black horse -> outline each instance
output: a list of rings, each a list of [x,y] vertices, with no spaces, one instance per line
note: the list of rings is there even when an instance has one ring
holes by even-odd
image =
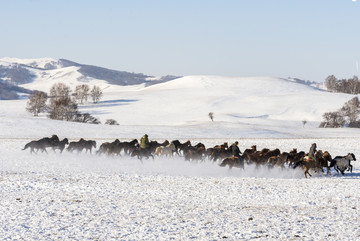
[[[70,142],[68,147],[67,148],[68,151],[73,152],[71,151],[76,151],[80,153],[84,149],[85,149],[87,153],[89,150],[91,154],[93,146],[95,149],[96,147],[96,141],[90,140],[85,140],[82,138],[77,142]]]
[[[223,160],[219,166],[223,167],[228,166],[230,170],[231,169],[234,167],[235,167],[239,168],[244,169],[244,161],[243,157],[239,156],[234,156],[232,157],[228,157]]]
[[[62,153],[65,148],[65,145],[70,143],[68,141],[68,140],[69,139],[65,138],[63,140],[56,143],[55,144],[53,147],[54,153],[56,149],[57,151],[57,149],[61,151],[59,152]]]
[[[131,154],[131,157],[137,156],[139,160],[142,160],[143,157],[146,157],[148,160],[150,156],[151,157],[154,159],[154,156],[152,154],[150,149],[149,148],[143,149],[145,148],[138,148],[134,150],[133,150]]]
[[[92,153],[92,149],[93,147],[96,148],[96,141],[92,140],[85,140],[82,142],[82,146],[84,150],[85,149],[87,154],[88,151],[90,151],[90,153]]]
[[[47,152],[46,148],[55,146],[59,141],[59,138],[55,135],[54,134],[51,138],[47,137],[27,143],[22,150],[27,150],[25,149],[30,148],[30,153],[34,152],[37,153],[39,149],[40,150],[47,153]],[[35,149],[36,151],[36,152],[34,151]]]

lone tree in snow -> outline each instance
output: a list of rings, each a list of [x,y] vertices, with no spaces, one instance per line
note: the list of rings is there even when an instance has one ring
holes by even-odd
[[[77,112],[77,108],[78,108],[76,103],[71,97],[71,92],[70,87],[66,85],[63,83],[56,83],[51,87],[50,92],[50,97],[49,95],[50,102],[48,106],[49,114],[49,118],[51,119],[71,121],[75,116]]]
[[[302,122],[303,126],[303,129],[307,123],[307,120],[304,119]]]
[[[101,89],[100,88],[100,87],[94,85],[92,89],[90,94],[92,98],[93,102],[93,103],[97,103],[99,101],[103,94]]]
[[[87,101],[90,89],[88,85],[84,84],[80,85],[77,85],[75,88],[75,92],[76,98],[80,104],[82,104]]]
[[[42,112],[46,112],[47,108],[46,102],[47,100],[47,95],[45,92],[39,91],[34,91],[33,94],[31,94],[27,103],[27,105],[26,110],[31,113],[33,113],[34,116],[38,116],[38,114]]]
[[[214,113],[213,112],[209,112],[209,114],[208,115],[212,122],[214,119]]]

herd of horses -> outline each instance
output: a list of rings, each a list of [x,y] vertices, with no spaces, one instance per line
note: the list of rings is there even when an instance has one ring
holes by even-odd
[[[303,168],[305,177],[310,176],[310,170],[317,172],[324,172],[325,168],[328,174],[331,168],[344,175],[347,170],[352,172],[352,168],[351,161],[356,161],[355,155],[351,152],[345,156],[337,156],[333,159],[328,151],[324,152],[320,150],[316,151],[315,158],[309,158],[308,154],[303,151],[299,151],[295,148],[289,152],[282,152],[278,149],[271,150],[266,148],[258,151],[256,144],[250,148],[245,150],[240,156],[233,156],[231,147],[226,142],[222,144],[207,148],[201,143],[192,146],[190,139],[182,144],[179,140],[174,140],[170,142],[167,140],[162,143],[155,141],[150,141],[148,148],[145,149],[141,148],[137,139],[130,141],[121,141],[118,139],[112,142],[105,142],[101,144],[96,152],[97,155],[102,155],[117,156],[128,155],[132,157],[136,157],[140,160],[145,157],[154,159],[154,156],[159,156],[172,157],[175,155],[182,156],[187,161],[202,161],[209,160],[213,162],[218,162],[221,167],[229,167],[230,169],[234,167],[244,169],[245,164],[249,165],[253,164],[257,167],[264,166],[271,168],[277,167],[282,168]],[[69,142],[67,138],[60,140],[57,135],[52,135],[51,137],[47,137],[27,143],[22,150],[30,149],[30,153],[47,152],[46,148],[51,148],[55,153],[57,149],[62,153],[65,149],[70,152],[75,152],[80,153],[84,151],[92,154],[92,148],[96,149],[96,141],[92,140],[86,140],[82,138],[78,141]]]

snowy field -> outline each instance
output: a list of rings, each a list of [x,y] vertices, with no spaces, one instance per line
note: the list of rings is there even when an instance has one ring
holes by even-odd
[[[0,150],[0,194],[1,199],[0,204],[0,236],[4,240],[194,240],[246,240],[251,239],[272,240],[355,240],[360,238],[360,195],[358,186],[360,175],[358,162],[354,162],[354,172],[342,176],[333,171],[330,175],[321,174],[305,180],[302,170],[257,169],[247,165],[244,170],[223,168],[212,162],[186,162],[180,157],[145,160],[142,164],[138,159],[123,156],[113,158],[88,154],[73,154],[66,152],[62,154],[33,154],[21,150],[29,139],[1,139]],[[299,150],[307,150],[312,142],[317,142],[319,149],[328,150],[332,155],[345,154],[345,149],[360,155],[359,138],[347,139],[325,138],[323,139],[240,139],[240,146],[242,150],[256,143],[259,148],[268,147],[288,151],[295,147]],[[233,139],[196,139],[193,143],[201,142],[210,147]]]
[[[80,112],[88,112],[103,122],[111,117],[119,122],[119,126],[84,124],[50,120],[43,113],[37,119],[25,111],[26,99],[0,102],[0,240],[252,240],[360,240],[360,165],[358,161],[353,162],[353,173],[346,172],[344,177],[332,170],[330,174],[315,174],[306,180],[302,169],[270,169],[245,166],[245,170],[223,168],[212,162],[186,162],[182,157],[149,159],[142,162],[135,158],[99,156],[87,153],[75,154],[68,153],[30,154],[29,150],[21,150],[27,142],[56,134],[62,139],[66,137],[71,141],[77,141],[81,138],[97,140],[97,146],[106,141],[140,139],[146,132],[150,139],[159,141],[179,139],[182,143],[190,139],[193,145],[201,142],[209,147],[226,142],[231,143],[237,140],[242,151],[256,144],[259,150],[266,148],[289,152],[295,147],[299,151],[308,151],[312,143],[316,142],[319,150],[328,151],[333,157],[351,152],[360,157],[360,130],[347,128],[333,129],[318,128],[324,112],[337,110],[354,96],[329,92],[278,78],[261,77],[241,78],[209,76],[189,76],[149,87],[142,86],[112,86],[102,80],[91,79],[86,83],[100,85],[104,92],[103,98],[97,105],[89,103],[79,106]],[[80,83],[76,67],[51,70],[44,78],[41,71],[30,69],[37,78],[23,87],[48,91],[53,83],[64,80],[55,76],[67,76],[65,83],[73,87]],[[207,117],[210,111],[215,113],[214,123]]]

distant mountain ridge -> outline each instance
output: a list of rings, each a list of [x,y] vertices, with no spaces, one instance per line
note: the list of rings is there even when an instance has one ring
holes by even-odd
[[[0,58],[0,99],[16,99],[20,96],[16,93],[22,93],[29,94],[35,89],[47,92],[54,83],[59,82],[64,82],[70,84],[74,89],[75,85],[84,83],[110,85],[116,85],[123,86],[144,84],[146,86],[167,82],[182,77],[169,75],[160,77],[151,76],[141,73],[133,73],[124,71],[120,71],[92,65],[82,64],[66,59],[40,58],[38,59],[30,59],[10,58]],[[310,86],[320,89],[322,84],[288,77],[286,80]]]
[[[71,74],[77,76],[77,80],[81,82],[82,81],[90,79],[96,79],[105,81],[109,84],[114,85],[120,85],[122,86],[143,84],[148,85],[152,85],[169,81],[180,77],[171,75],[160,77],[151,76],[140,73],[134,73],[109,69],[92,65],[87,65],[78,63],[65,59],[60,59],[58,60],[49,58],[35,59],[1,58],[0,61],[0,77],[2,84],[1,86],[0,99],[15,99],[18,97],[13,94],[6,94],[8,91],[14,93],[15,86],[31,83],[39,79],[43,79],[46,75],[50,82],[50,79],[55,76],[52,71],[64,69],[64,75],[64,76],[69,75],[69,71],[76,72]],[[23,88],[17,88],[19,92],[31,93],[31,91]],[[70,67],[77,67],[70,70],[65,70],[65,69]],[[61,80],[57,77],[59,82]]]
[[[135,85],[145,83],[149,85],[164,82],[181,77],[182,76],[175,76],[169,75],[158,78],[152,81],[149,80],[157,77],[147,75],[140,73],[134,73],[123,71],[118,71],[92,65],[86,65],[77,63],[69,60],[63,59],[59,59],[59,63],[64,67],[76,66],[81,68],[78,71],[86,77],[104,80],[110,84],[117,85]]]

